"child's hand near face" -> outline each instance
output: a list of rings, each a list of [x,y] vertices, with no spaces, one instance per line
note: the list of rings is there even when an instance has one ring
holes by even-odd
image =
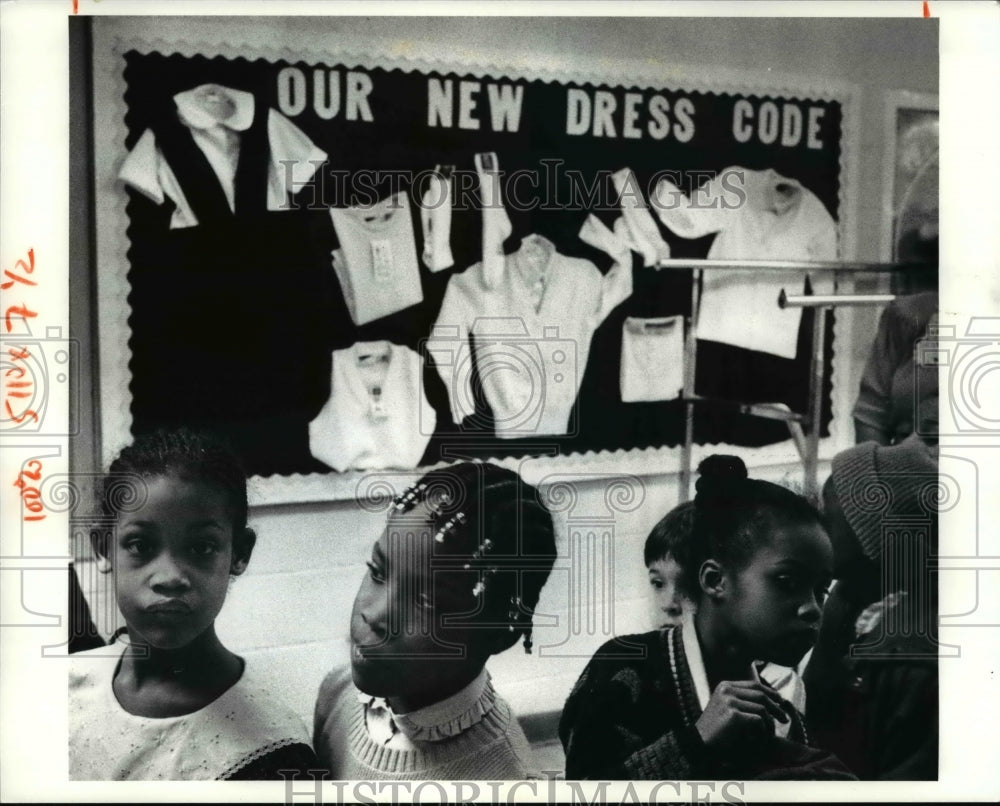
[[[748,740],[759,740],[774,735],[774,721],[786,722],[790,719],[782,707],[780,694],[758,679],[754,680],[721,682],[713,692],[705,709],[694,725],[706,746],[713,748],[727,748]]]
[[[696,500],[679,505],[665,515],[648,536],[643,555],[655,597],[661,601],[657,624],[677,615],[676,598],[690,596],[693,613],[674,626],[612,640],[599,649],[575,685],[560,720],[560,738],[566,752],[566,778],[633,780],[745,779],[767,776],[842,780],[853,777],[840,762],[826,755],[815,765],[808,748],[801,714],[758,674],[758,663],[793,667],[816,642],[823,598],[832,572],[833,552],[818,512],[805,499],[778,485],[748,478],[745,464],[737,457],[714,455],[700,463]]]

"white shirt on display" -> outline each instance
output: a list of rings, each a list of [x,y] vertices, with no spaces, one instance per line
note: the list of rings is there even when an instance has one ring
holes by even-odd
[[[837,225],[820,200],[798,181],[783,177],[772,170],[757,171],[735,166],[722,170],[717,177],[696,190],[690,198],[665,178],[654,189],[656,211],[662,222],[680,237],[695,238],[718,232],[706,258],[722,260],[829,261],[837,260]],[[769,353],[791,359],[795,358],[801,308],[780,309],[776,303],[783,287],[802,293],[803,274],[778,271],[717,270],[705,270],[698,316],[698,338]],[[833,289],[829,274],[824,272],[810,278],[815,293],[827,293]]]
[[[590,261],[560,255],[551,242],[539,235],[528,235],[517,253],[505,257],[503,270],[496,282],[490,282],[481,262],[451,278],[428,346],[448,391],[453,416],[457,424],[475,412],[469,335],[475,339],[475,360],[486,398],[493,411],[496,436],[504,438],[566,434],[594,332],[612,309],[632,293],[631,261],[617,262],[604,277]]]
[[[410,204],[406,192],[402,191],[371,206],[346,208],[330,208],[330,214],[340,247],[333,252],[333,264],[351,317],[356,325],[363,325],[422,302],[423,298]]]
[[[255,99],[251,93],[209,84],[174,95],[178,118],[190,131],[193,139],[208,161],[220,184],[231,210],[235,209],[235,175],[240,151],[241,133],[251,127],[255,112]],[[310,180],[327,157],[302,131],[277,110],[269,109],[267,122],[270,157],[268,168],[267,209],[273,211],[287,209],[290,195]],[[160,205],[168,198],[176,205],[169,224],[171,229],[196,226],[198,221],[173,171],[156,142],[155,133],[147,128],[126,158],[119,172],[119,179]]]
[[[357,343],[348,348],[333,352],[331,359],[331,394],[325,405],[309,426],[310,450],[313,456],[337,471],[417,467],[436,425],[436,413],[427,401],[423,389],[423,359],[407,347],[380,341]]]

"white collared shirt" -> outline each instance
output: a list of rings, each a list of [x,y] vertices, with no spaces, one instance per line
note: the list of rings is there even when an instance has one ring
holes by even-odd
[[[180,122],[190,130],[193,139],[210,164],[228,201],[231,210],[235,209],[235,178],[242,133],[252,125],[255,111],[255,99],[251,93],[215,85],[202,85],[173,96]],[[268,171],[267,210],[277,211],[288,208],[288,196],[311,179],[318,167],[328,156],[278,110],[270,109],[268,115],[268,136],[270,148]],[[160,205],[168,198],[176,205],[170,224],[171,229],[196,226],[198,221],[171,167],[162,154],[152,130],[147,129],[126,158],[119,172],[119,179]],[[218,119],[205,108],[201,100],[205,92],[212,90],[220,93],[230,102],[231,114]]]
[[[475,412],[469,337],[473,335],[475,356],[484,394],[492,410],[497,437],[566,435],[587,361],[593,334],[612,309],[632,293],[631,263],[617,262],[604,277],[592,262],[559,254],[553,244],[541,235],[526,235],[518,252],[504,257],[503,273],[490,284],[482,262],[454,275],[450,280],[427,347],[447,388],[454,422],[460,423]],[[531,287],[539,274],[545,279],[537,289]]]
[[[700,708],[704,712],[711,695],[711,691],[698,638],[693,620],[687,619],[681,630],[681,636],[686,658],[694,685]],[[772,679],[779,679],[787,686],[787,679],[790,675],[796,679],[801,687],[801,679],[790,669],[768,663],[760,673],[762,679],[770,685]],[[775,733],[778,737],[787,738],[791,726],[791,721],[782,723],[774,719]]]
[[[689,198],[668,179],[661,180],[653,193],[661,222],[682,238],[699,238],[717,232],[707,256],[711,260],[833,261],[838,257],[837,224],[818,197],[798,181],[778,174],[772,169],[757,171],[730,165]],[[803,276],[794,272],[729,270],[705,271],[698,317],[698,338],[795,359],[802,308],[779,309],[777,302],[781,289],[802,294]],[[809,277],[814,293],[832,293],[832,281],[828,273],[819,272]]]
[[[328,208],[339,246],[332,254],[333,266],[352,320],[357,325],[364,325],[423,302],[423,295],[411,211],[407,191],[401,191],[368,207]]]

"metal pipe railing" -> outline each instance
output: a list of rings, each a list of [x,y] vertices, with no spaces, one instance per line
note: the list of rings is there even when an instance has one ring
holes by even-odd
[[[810,272],[880,273],[923,269],[927,268],[926,264],[909,262],[903,263],[849,262],[825,261],[792,261],[689,259],[681,258],[670,258],[658,261],[655,265],[656,269],[705,270],[752,270]]]
[[[689,500],[691,487],[695,404],[709,399],[695,394],[697,329],[703,270],[725,270],[790,271],[804,274],[814,272],[853,273],[887,273],[927,267],[921,264],[820,261],[752,261],[672,259],[657,261],[656,269],[693,271],[691,313],[685,317],[684,370],[685,436],[681,449],[681,464],[679,478],[681,502]],[[782,288],[778,301],[779,308],[796,307],[817,309],[813,325],[809,386],[809,411],[805,416],[788,410],[785,419],[804,465],[804,493],[813,498],[818,494],[818,445],[821,426],[823,377],[826,369],[825,354],[825,338],[827,314],[834,306],[886,304],[896,298],[890,294],[864,295],[788,295]],[[759,416],[772,415],[771,411],[757,408],[775,404],[753,404],[731,401],[743,413]],[[810,423],[809,435],[804,435],[801,426],[802,421]]]

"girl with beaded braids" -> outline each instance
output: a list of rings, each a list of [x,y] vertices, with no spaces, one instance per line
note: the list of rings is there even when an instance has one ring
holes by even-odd
[[[101,493],[101,513],[112,528],[95,529],[90,537],[100,572],[113,574],[117,604],[126,624],[125,638],[112,645],[72,655],[70,668],[69,775],[72,780],[281,780],[285,771],[305,771],[316,766],[307,731],[300,718],[272,695],[270,683],[219,641],[214,624],[225,600],[231,580],[246,570],[256,538],[247,525],[247,476],[234,455],[209,436],[178,429],[138,437],[112,464]]]
[[[523,640],[526,653],[531,651],[532,615],[556,555],[552,518],[533,487],[523,482],[517,473],[489,463],[464,463],[430,472],[393,502],[383,534],[376,541],[354,604],[350,631],[352,655],[349,667],[331,671],[321,686],[315,712],[314,741],[321,764],[337,779],[522,779],[534,773],[529,745],[509,705],[494,691],[485,665],[490,657]]]
[[[581,675],[564,708],[559,731],[566,754],[567,778],[630,779],[745,779],[750,778],[849,779],[853,777],[833,755],[806,746],[803,719],[759,674],[763,662],[794,667],[816,640],[824,595],[832,573],[832,548],[817,511],[801,497],[777,485],[747,478],[747,470],[739,458],[715,455],[700,463],[694,509],[693,555],[684,567],[690,578],[685,586],[698,597],[692,619],[649,633],[613,639],[600,648]]]

